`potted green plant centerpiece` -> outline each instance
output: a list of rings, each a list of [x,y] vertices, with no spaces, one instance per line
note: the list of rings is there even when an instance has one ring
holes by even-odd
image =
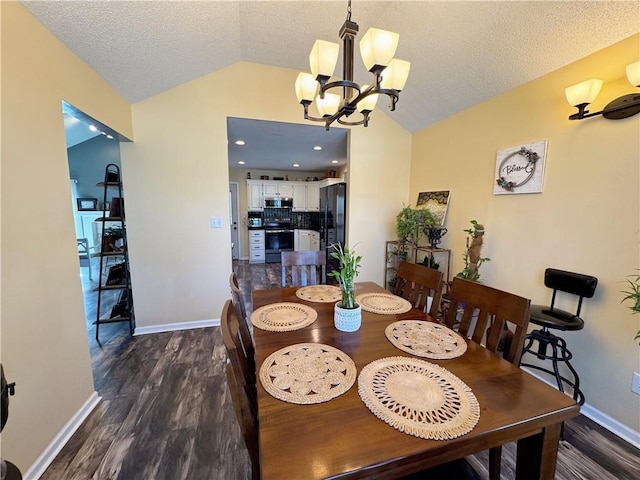
[[[361,324],[361,307],[355,302],[355,282],[362,257],[357,255],[353,248],[343,247],[339,242],[331,245],[332,251],[330,255],[339,262],[339,270],[334,270],[328,274],[336,279],[341,290],[341,301],[336,303],[334,314],[334,323],[337,329],[342,331],[351,332],[358,330]]]

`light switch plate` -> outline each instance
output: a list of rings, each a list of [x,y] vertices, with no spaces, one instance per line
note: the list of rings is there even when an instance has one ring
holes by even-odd
[[[211,217],[210,220],[210,228],[221,228],[223,227],[222,218],[223,217]]]

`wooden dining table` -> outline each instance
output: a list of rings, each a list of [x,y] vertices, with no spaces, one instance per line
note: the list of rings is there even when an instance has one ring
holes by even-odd
[[[517,441],[516,479],[552,480],[554,476],[562,422],[579,414],[579,407],[575,401],[469,339],[466,352],[457,358],[446,360],[426,360],[448,370],[470,387],[480,406],[479,422],[469,433],[450,440],[428,440],[401,432],[376,417],[360,399],[357,382],[345,393],[324,403],[301,405],[278,400],[269,394],[258,381],[258,409],[261,480],[354,479],[393,479],[513,441]],[[415,309],[399,315],[377,314],[363,311],[361,329],[351,333],[336,330],[333,319],[334,304],[303,301],[295,295],[296,287],[252,291],[253,309],[277,302],[297,302],[312,307],[319,315],[314,323],[298,330],[283,332],[266,331],[254,327],[256,363],[258,371],[267,357],[280,349],[299,343],[319,343],[332,346],[347,354],[355,363],[358,374],[367,364],[384,357],[413,356],[396,348],[385,336],[385,328],[392,322],[411,319],[426,320],[425,313]],[[357,283],[357,293],[386,292],[383,288],[373,283]]]

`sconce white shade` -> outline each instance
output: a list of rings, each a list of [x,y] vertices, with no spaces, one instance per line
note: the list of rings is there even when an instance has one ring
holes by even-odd
[[[314,98],[316,96],[318,84],[312,74],[302,72],[298,74],[295,83],[295,90],[298,102],[302,102],[303,100],[311,102]]]
[[[382,73],[381,89],[391,89],[401,91],[404,87],[408,78],[411,65],[410,62],[398,59],[392,59],[386,69]]]
[[[565,91],[566,98],[569,104],[573,106],[576,106],[584,104],[590,104],[597,96],[603,84],[603,81],[598,79],[591,79],[566,88]]]
[[[626,66],[626,73],[628,80],[633,86],[640,87],[640,61],[633,63]]]
[[[399,34],[374,28],[370,28],[363,37],[360,42],[360,50],[361,56],[366,68],[370,71],[376,65],[383,66],[387,66],[392,59],[396,51],[399,39]]]
[[[310,67],[312,75],[315,79],[319,75],[330,77],[333,75],[339,54],[339,44],[321,40],[316,40],[309,56]]]
[[[341,96],[335,94],[325,93],[324,95],[325,99],[321,99],[319,95],[316,98],[316,106],[321,116],[332,115],[337,112],[340,105],[341,100]]]
[[[362,112],[365,110],[370,111],[374,111],[379,95],[380,94],[372,94],[357,102],[357,111]],[[365,91],[369,86],[365,84],[362,87],[362,91]]]

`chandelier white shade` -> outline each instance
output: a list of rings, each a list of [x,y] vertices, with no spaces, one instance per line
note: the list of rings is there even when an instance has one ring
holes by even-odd
[[[333,75],[339,54],[339,44],[316,39],[309,57],[310,66],[312,77],[317,79],[318,75],[329,78]]]
[[[387,95],[390,99],[389,108],[393,111],[399,98],[400,91],[404,88],[410,69],[410,62],[394,59],[399,40],[399,34],[371,27],[365,34],[360,42],[360,51],[364,65],[373,75],[373,83],[361,86],[353,80],[354,40],[359,28],[357,24],[351,20],[351,1],[349,0],[346,19],[339,33],[343,43],[343,80],[332,80],[340,51],[339,44],[322,40],[316,40],[309,56],[310,73],[303,72],[297,76],[295,84],[296,97],[304,109],[304,118],[311,121],[323,122],[327,130],[333,122],[351,126],[361,125],[368,126],[369,114],[375,107],[380,94]],[[314,102],[320,117],[314,117],[309,114],[309,108]],[[359,111],[359,119],[353,120],[349,117]]]
[[[384,72],[381,83],[381,88],[386,89],[391,89],[399,91],[403,90],[409,74],[411,64],[410,62],[398,59],[392,59]]]
[[[360,51],[362,59],[368,71],[373,71],[376,66],[386,67],[393,58],[399,41],[399,35],[396,33],[374,28],[370,28],[363,37],[360,42]]]

